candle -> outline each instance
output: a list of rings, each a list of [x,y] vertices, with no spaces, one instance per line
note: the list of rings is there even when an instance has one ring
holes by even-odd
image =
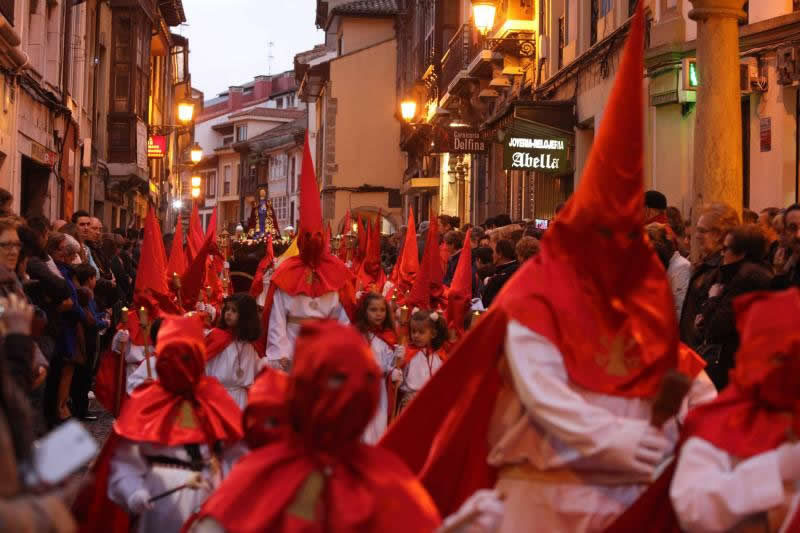
[[[127,326],[128,322],[128,316],[129,310],[126,306],[121,309],[121,315],[120,320],[121,324]]]

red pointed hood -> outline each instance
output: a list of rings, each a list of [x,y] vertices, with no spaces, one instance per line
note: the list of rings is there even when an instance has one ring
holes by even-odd
[[[308,133],[306,132],[303,160],[300,181],[300,217],[297,237],[300,257],[305,264],[314,267],[320,263],[322,257],[326,252],[324,248],[324,234],[319,191],[309,145]]]
[[[155,302],[162,303],[164,299],[168,300],[170,292],[167,283],[167,263],[160,226],[152,209],[150,209],[145,220],[144,233],[140,260],[135,283],[135,292],[134,299],[137,306],[146,306],[152,313],[159,305]]]
[[[184,274],[187,268],[187,260],[183,246],[183,229],[181,217],[182,216],[178,215],[175,232],[173,238],[171,250],[166,271],[170,280],[174,273],[177,273],[179,277]]]
[[[473,278],[471,248],[471,230],[467,230],[463,246],[460,253],[459,260],[448,293],[447,320],[449,329],[453,329],[460,333],[464,332],[464,323],[466,316],[469,311],[472,297],[472,284]]]
[[[357,257],[360,262],[366,257],[368,243],[370,235],[369,234],[369,221],[366,225],[361,215],[358,215],[358,232],[357,236],[358,240],[358,250]]]
[[[437,217],[432,216],[427,233],[422,262],[410,293],[404,303],[410,307],[414,306],[424,309],[434,309],[438,307],[442,290],[443,275],[439,258],[439,234]]]
[[[205,236],[207,238],[211,238],[212,242],[216,242],[216,238],[217,232],[216,230],[217,226],[217,208],[216,205],[213,209],[211,217],[210,216],[208,227]]]
[[[197,204],[195,201],[192,211],[189,223],[189,230],[187,240],[187,244],[190,260],[196,256],[203,244],[204,239],[203,234],[202,223],[199,216]]]
[[[370,225],[369,237],[367,245],[367,249],[365,257],[361,264],[357,274],[359,291],[367,289],[381,293],[386,280],[386,276],[381,264],[381,251],[380,216],[374,226]]]
[[[417,243],[414,214],[413,209],[409,208],[409,213],[407,223],[407,228],[401,256],[395,267],[397,270],[397,285],[400,290],[400,298],[402,298],[405,292],[410,290],[420,268]]]

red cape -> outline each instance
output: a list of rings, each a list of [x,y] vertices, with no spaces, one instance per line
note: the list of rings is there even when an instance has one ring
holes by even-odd
[[[209,334],[205,337],[206,359],[206,364],[213,359],[229,346],[235,339],[231,331],[218,328],[213,328]]]

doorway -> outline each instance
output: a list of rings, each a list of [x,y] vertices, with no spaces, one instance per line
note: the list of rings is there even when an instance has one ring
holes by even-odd
[[[24,217],[43,215],[49,216],[51,214],[45,212],[46,205],[49,198],[48,194],[50,175],[50,168],[44,165],[39,164],[32,159],[22,155],[21,160],[21,201],[20,214]]]

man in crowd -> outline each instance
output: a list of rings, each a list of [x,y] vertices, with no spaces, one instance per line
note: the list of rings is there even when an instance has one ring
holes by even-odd
[[[778,272],[774,280],[774,288],[778,289],[782,289],[794,286],[800,286],[800,268],[798,268],[798,259],[800,259],[800,204],[793,204],[785,210],[782,217],[784,238],[787,248],[784,252],[784,259]]]
[[[489,278],[483,291],[482,299],[484,307],[488,308],[507,281],[515,274],[519,267],[516,255],[515,247],[512,241],[505,239],[500,239],[495,246],[495,273]]]
[[[655,190],[650,190],[645,193],[645,224],[656,223],[667,224],[668,220],[666,215],[667,205],[667,199],[665,195]]]

